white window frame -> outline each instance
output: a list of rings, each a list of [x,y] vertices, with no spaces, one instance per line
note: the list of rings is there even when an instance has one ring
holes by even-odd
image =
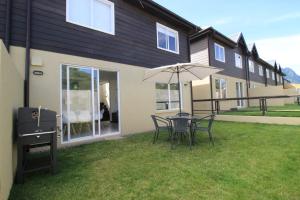
[[[270,70],[268,69],[266,69],[266,77],[269,78],[270,78]]]
[[[217,43],[214,43],[214,50],[215,56],[215,60],[225,63],[226,61],[226,59],[225,48],[221,45]],[[217,58],[217,48],[215,47],[217,47],[223,50],[223,51],[224,57],[223,55],[224,59]]]
[[[235,66],[238,68],[243,68],[243,59],[241,55],[237,53],[235,53]],[[239,59],[239,62],[237,62],[238,60],[236,59]]]
[[[275,80],[275,74],[273,70],[272,73],[272,80]]]
[[[259,76],[263,76],[264,74],[263,70],[263,66],[261,65],[259,65]]]
[[[106,0],[86,0],[91,2],[91,7],[89,15],[90,15],[91,24],[93,24],[93,9],[94,1],[98,1],[105,4],[109,5],[111,8],[111,25],[112,29],[111,32],[110,32],[93,27],[93,25],[88,26],[88,25],[77,23],[79,22],[75,22],[71,20],[70,21],[69,13],[70,1],[73,1],[71,0],[66,0],[66,21],[70,23],[74,24],[91,29],[106,33],[108,34],[115,35],[115,10],[114,3],[110,1]]]
[[[157,82],[157,83],[162,84],[167,84],[168,86],[168,109],[160,110],[157,109],[156,104],[155,107],[156,111],[159,112],[172,111],[176,111],[180,109],[181,106],[181,109],[183,109],[183,100],[182,89],[182,85],[180,82],[179,85],[180,92],[179,96],[180,94],[181,105],[180,105],[179,104],[179,108],[170,108],[171,102],[171,95],[170,84],[165,83],[161,83]],[[158,101],[154,102],[157,103],[157,102]],[[156,87],[156,82],[155,85]],[[180,104],[180,100],[179,103]],[[155,89],[156,91],[156,88]]]
[[[157,22],[156,25],[157,44],[157,48],[162,50],[177,54],[179,54],[179,35],[178,31],[175,30],[168,27]],[[170,50],[169,47],[169,43],[167,39],[167,48],[163,48],[159,46],[159,36],[158,38],[159,29],[164,29],[167,33],[170,32],[174,34],[175,34],[176,39],[175,37],[176,45],[175,43],[176,49],[176,51]]]
[[[249,61],[249,72],[254,73],[255,73],[255,66],[254,61],[250,60]]]
[[[215,78],[215,84],[217,79],[218,81],[219,79],[220,86],[219,84],[219,88],[221,88],[221,80],[225,81],[225,96],[227,97],[223,97],[223,93],[219,93],[221,94],[221,97],[217,97],[217,96],[215,97],[221,99],[229,97],[228,96],[228,89],[227,91],[228,87],[228,83],[226,79],[222,78]],[[216,90],[216,84],[215,86],[215,90]],[[216,94],[216,92],[218,91],[215,91],[215,96]]]

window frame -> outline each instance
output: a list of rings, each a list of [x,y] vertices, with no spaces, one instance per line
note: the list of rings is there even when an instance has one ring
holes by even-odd
[[[215,86],[215,92],[216,98],[221,99],[227,98],[228,94],[228,89],[227,91],[228,87],[228,83],[226,79],[222,78],[215,78],[215,84],[217,79],[218,81],[219,79],[219,90],[222,90],[220,89],[221,87],[221,81],[222,79],[225,83],[225,97],[223,97],[223,93],[218,92],[220,93],[218,94],[221,94],[221,97],[217,97],[216,92],[217,92],[216,83]]]
[[[249,62],[249,72],[254,73],[255,73],[255,66],[254,61],[249,59],[248,63]],[[251,66],[250,64],[251,62],[252,64]]]
[[[110,6],[111,8],[111,28],[112,28],[111,32],[104,30],[102,30],[98,28],[96,28],[92,25],[88,26],[90,25],[81,24],[77,22],[71,20],[70,17],[69,11],[70,5],[70,1],[73,1],[71,0],[66,0],[66,22],[80,26],[87,28],[105,33],[112,35],[115,35],[115,7],[114,3],[108,0],[87,0],[91,2],[91,6],[89,16],[92,24],[93,20],[93,9],[94,1],[98,1],[105,4]]]
[[[215,42],[214,44],[214,48],[215,60],[217,60],[217,61],[225,63],[226,62],[226,58],[225,47]],[[217,51],[215,50],[217,50],[216,46],[221,49],[223,49],[223,51],[224,57],[223,55],[224,59],[223,60],[218,58],[217,57]]]
[[[167,84],[168,86],[168,109],[164,109],[160,110],[156,108],[158,107],[155,105],[155,110],[158,112],[165,112],[174,111],[178,111],[180,108],[180,106],[182,110],[183,108],[183,100],[182,96],[183,98],[182,91],[182,85],[180,82],[179,85],[180,92],[179,96],[180,94],[181,104],[178,108],[170,108],[171,102],[171,94],[170,85],[173,83],[164,83],[156,82],[155,85],[155,91],[156,89],[156,84]],[[155,100],[155,104],[157,104],[157,97],[155,97],[156,101]],[[180,105],[180,100],[179,103]]]
[[[180,50],[179,52],[179,32],[173,29],[161,24],[157,22],[156,23],[156,33],[157,43],[157,47],[158,49],[173,53],[178,54],[179,54]],[[168,32],[173,32],[171,33],[175,34],[175,43],[176,41],[175,48],[176,46],[176,51],[170,50],[169,47],[169,43],[167,39],[167,48],[163,48],[159,46],[159,38],[158,34],[159,32],[159,28],[164,29]],[[167,36],[169,36],[168,34]]]
[[[259,76],[264,76],[264,72],[263,67],[262,65],[259,65]]]
[[[235,53],[235,67],[242,69],[243,67],[243,59],[241,55],[237,53]],[[241,66],[237,66],[237,57],[240,57],[239,64]]]

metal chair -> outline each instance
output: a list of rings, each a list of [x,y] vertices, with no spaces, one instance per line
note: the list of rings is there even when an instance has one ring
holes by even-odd
[[[212,127],[215,117],[214,113],[213,115],[209,115],[199,119],[193,119],[191,123],[191,131],[193,140],[193,144],[195,140],[195,133],[198,131],[203,131],[208,133],[209,139],[211,144],[214,145],[214,141],[212,135]],[[201,126],[201,125],[204,120],[208,120],[208,125],[206,126]]]
[[[174,141],[175,137],[176,136],[182,140],[183,136],[184,136],[188,135],[189,139],[189,145],[191,150],[192,142],[192,137],[190,129],[190,122],[189,124],[190,119],[188,118],[179,117],[175,117],[173,118],[172,119],[173,125],[171,139],[171,148],[173,148]],[[178,141],[179,143],[179,140]]]
[[[166,131],[170,134],[168,135],[171,136],[172,129],[171,122],[168,120],[164,118],[158,116],[152,115],[151,116],[151,117],[153,121],[155,126],[155,130],[153,140],[153,144],[157,141],[160,131]]]
[[[191,114],[186,112],[180,112],[182,113],[177,113],[176,116],[184,117],[187,116],[191,116]]]

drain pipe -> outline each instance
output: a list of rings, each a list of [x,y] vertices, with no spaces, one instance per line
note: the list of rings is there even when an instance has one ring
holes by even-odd
[[[5,27],[5,39],[4,43],[6,47],[8,52],[9,52],[10,39],[11,29],[11,0],[7,0],[6,3],[6,16],[5,20],[6,18]]]
[[[29,107],[29,98],[30,90],[29,86],[30,70],[30,55],[31,37],[31,0],[27,0],[27,10],[26,29],[26,44],[25,63],[25,70],[24,89],[24,107]]]

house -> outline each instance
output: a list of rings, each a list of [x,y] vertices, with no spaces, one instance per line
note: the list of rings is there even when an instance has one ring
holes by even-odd
[[[283,74],[276,64],[272,65],[260,58],[255,44],[249,45],[248,46],[242,33],[235,34],[230,37],[228,37],[212,27],[208,27],[192,35],[190,39],[191,43],[191,58],[192,62],[199,62],[213,66],[218,67],[224,70],[211,76],[205,80],[197,81],[193,81],[193,99],[204,100],[201,102],[197,102],[194,106],[196,110],[208,111],[214,109],[215,107],[212,99],[241,98],[239,97],[254,97],[266,95],[274,95],[273,89],[268,89],[272,86],[278,86],[279,90],[283,89]],[[240,100],[232,100],[230,101],[222,102],[222,109],[240,108],[244,107],[258,105],[252,101]]]
[[[191,113],[190,85],[171,85],[156,83],[143,82],[144,70],[151,68],[190,61],[189,35],[200,30],[200,28],[172,12],[152,1],[146,0],[85,0],[81,1],[63,0],[48,1],[44,0],[14,0],[1,3],[0,37],[5,42],[11,58],[25,82],[25,106],[36,107],[41,106],[55,111],[61,115],[59,121],[61,132],[60,145],[65,145],[84,142],[115,135],[123,135],[151,130],[153,127],[150,115],[155,113],[171,115],[177,113],[179,108],[177,87],[182,88],[183,109]]]

